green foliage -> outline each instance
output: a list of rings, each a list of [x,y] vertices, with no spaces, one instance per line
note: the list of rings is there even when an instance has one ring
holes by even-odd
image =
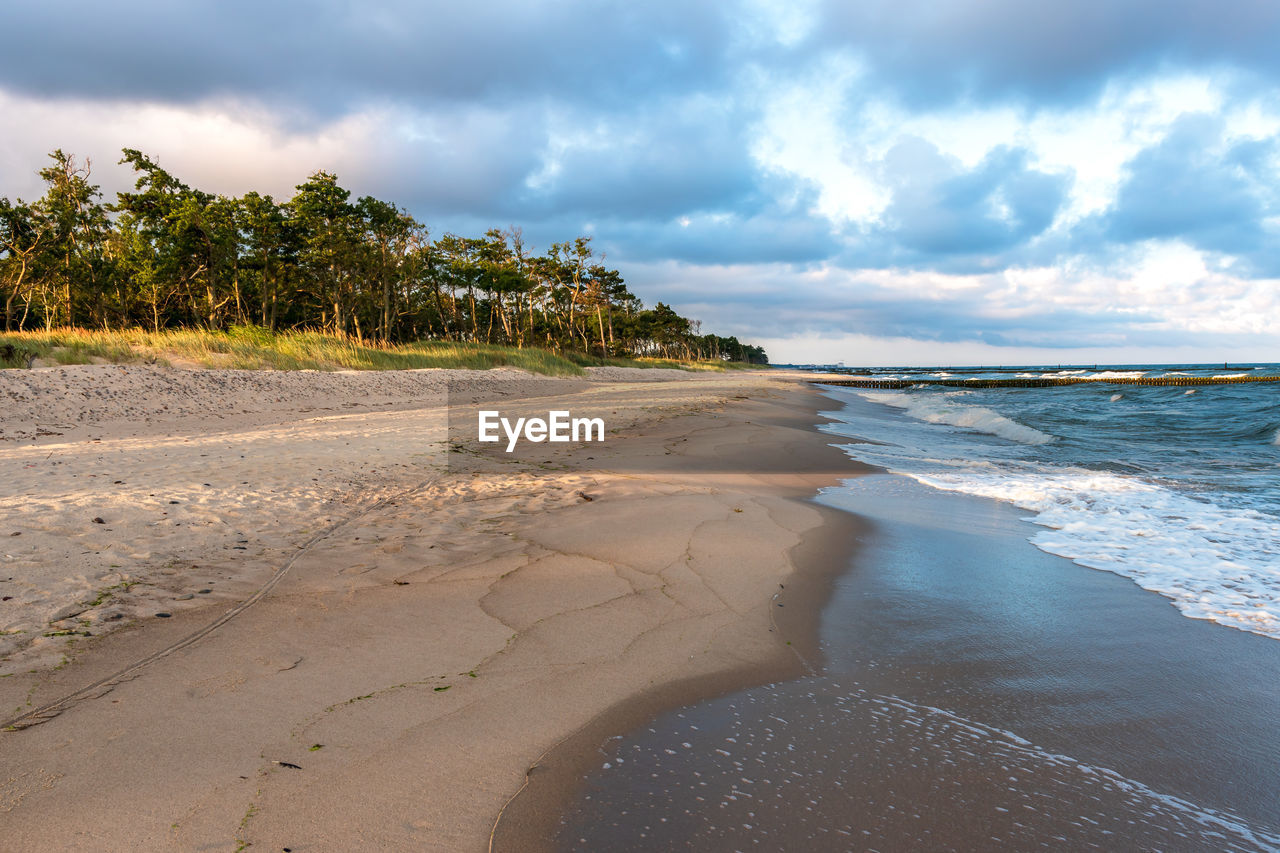
[[[444,359],[508,363],[503,347],[539,348],[605,365],[617,359],[675,359],[684,362],[768,362],[762,349],[708,333],[661,302],[648,310],[592,249],[590,236],[553,244],[545,255],[533,255],[518,229],[491,230],[478,239],[447,234],[432,239],[426,228],[397,206],[368,196],[355,200],[332,173],[317,171],[284,204],[254,192],[232,199],[191,188],[137,149],[124,149],[121,161],[136,173],[134,192],[120,192],[114,205],[103,204],[89,166],[58,150],[40,174],[48,190],[36,203],[0,199],[0,307],[7,332],[81,327],[99,332],[143,328],[155,336],[197,329],[222,336],[165,339],[165,345],[128,339],[129,347],[170,348],[222,356],[229,366],[328,366],[363,369]],[[72,336],[39,352],[63,362],[121,357],[114,342]],[[577,369],[563,359],[546,369]],[[392,344],[425,340],[393,352]]]

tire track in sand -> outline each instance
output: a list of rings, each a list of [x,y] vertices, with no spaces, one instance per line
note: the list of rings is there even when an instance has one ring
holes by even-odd
[[[430,486],[440,478],[437,474],[409,488],[382,499],[318,532],[300,546],[253,595],[236,605],[212,622],[164,648],[145,656],[122,669],[45,705],[0,722],[0,732],[16,732],[49,721],[79,702],[92,698],[97,698],[119,683],[134,676],[148,666],[179,650],[191,646],[229,622],[267,596],[302,556],[318,543],[344,527],[382,508]]]

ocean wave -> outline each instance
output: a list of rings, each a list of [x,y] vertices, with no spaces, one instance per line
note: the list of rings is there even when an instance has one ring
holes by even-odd
[[[830,431],[882,440],[883,446],[850,445],[849,455],[938,489],[1004,501],[1030,511],[1028,520],[1040,526],[1028,536],[1037,547],[1091,568],[1113,572],[1166,597],[1184,614],[1280,640],[1280,500],[1274,492],[1274,466],[1280,463],[1280,425],[1267,396],[1246,389],[1215,398],[1213,407],[1193,403],[1177,389],[1125,393],[1126,404],[1099,408],[1097,395],[1084,389],[1011,395],[977,390],[918,393],[860,391],[851,395],[904,410],[900,416],[860,409],[851,400],[848,417]],[[1014,439],[1006,444],[980,440],[962,431],[938,429],[929,423],[965,427]],[[1056,440],[1013,419],[1051,425]],[[1007,417],[980,404],[998,405]]]
[[[1054,441],[1053,436],[1012,420],[984,407],[953,404],[946,396],[931,395],[927,396],[888,392],[882,393],[858,390],[858,394],[869,401],[905,410],[912,417],[929,423],[953,426],[974,430],[1024,444],[1039,445]]]
[[[1071,559],[1080,565],[1129,577],[1143,588],[1169,598],[1185,615],[1280,639],[1280,576],[1275,565],[1275,555],[1280,553],[1280,522],[1257,511],[1226,508],[1124,475],[1080,469],[1061,469],[1030,463],[1000,465],[997,471],[953,459],[947,467],[928,465],[917,468],[907,460],[879,462],[930,487],[1005,501],[1036,513],[1030,520],[1045,528],[1029,540],[1042,550]]]
[[[1146,375],[1146,371],[1137,370],[1139,371],[1103,371],[1083,375],[1083,378],[1093,380],[1140,378]]]
[[[1212,376],[1211,378],[1216,380],[1227,379],[1248,378],[1252,374],[1246,373],[1236,373],[1234,374],[1221,374]]]

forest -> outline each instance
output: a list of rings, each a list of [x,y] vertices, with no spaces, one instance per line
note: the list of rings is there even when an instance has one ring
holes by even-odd
[[[51,163],[39,171],[47,192],[32,203],[0,197],[0,313],[5,331],[66,328],[151,330],[256,326],[271,330],[313,330],[384,344],[437,340],[531,347],[605,357],[647,357],[768,363],[764,349],[701,331],[700,324],[660,302],[648,309],[593,249],[590,237],[579,236],[536,254],[517,227],[490,230],[480,237],[434,236],[404,208],[369,196],[353,199],[334,174],[318,170],[284,203],[255,192],[231,198],[191,188],[137,149],[124,149],[122,160],[136,175],[134,191],[118,193],[115,203],[105,202],[89,165],[58,149],[49,155]]]

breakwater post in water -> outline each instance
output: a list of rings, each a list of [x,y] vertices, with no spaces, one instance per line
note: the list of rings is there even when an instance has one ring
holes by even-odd
[[[1144,386],[1203,386],[1254,383],[1280,382],[1280,375],[1222,377],[1184,376],[1099,378],[1067,377],[1006,378],[961,380],[955,379],[889,379],[813,380],[814,384],[873,389],[892,389],[897,390],[924,385],[964,388],[1040,388],[1087,384],[1139,385]]]

